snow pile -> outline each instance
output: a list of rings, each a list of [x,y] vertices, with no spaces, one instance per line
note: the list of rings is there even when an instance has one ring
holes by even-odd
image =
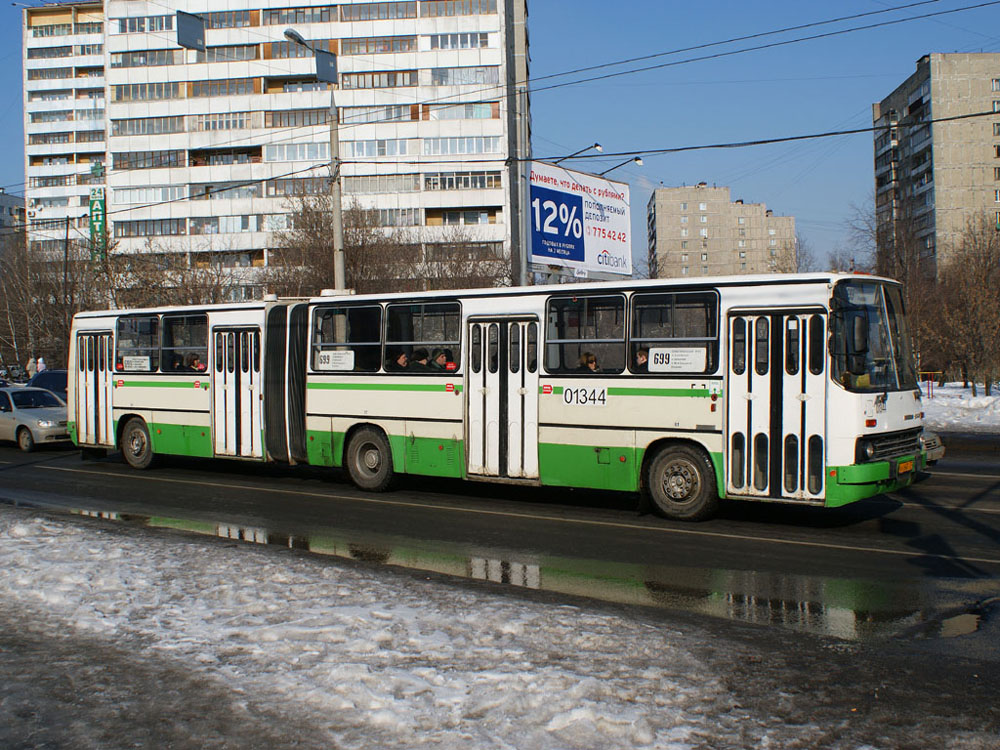
[[[973,397],[971,388],[963,388],[961,383],[949,383],[942,387],[935,384],[929,388],[927,383],[921,383],[922,401],[925,417],[924,422],[929,428],[941,431],[987,433],[1000,433],[1000,395],[983,396],[984,390],[980,384],[977,390],[980,396]]]
[[[35,518],[19,509],[0,507],[0,600],[47,630],[130,646],[142,660],[170,661],[197,678],[223,684],[235,703],[252,703],[287,717],[295,726],[316,728],[318,747],[558,748],[760,746],[820,738],[821,730],[811,723],[785,727],[779,718],[750,715],[695,653],[703,636],[573,607],[507,599],[481,591],[336,564],[245,543],[225,544]]]

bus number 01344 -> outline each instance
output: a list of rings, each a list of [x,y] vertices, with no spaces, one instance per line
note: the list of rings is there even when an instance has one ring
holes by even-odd
[[[607,402],[607,388],[565,388],[563,392],[563,402],[570,405],[591,406],[606,406]]]

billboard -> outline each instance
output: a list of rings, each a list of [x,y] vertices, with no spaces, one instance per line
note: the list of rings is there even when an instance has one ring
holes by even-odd
[[[530,242],[528,264],[536,268],[562,267],[579,277],[614,275],[628,275],[632,274],[629,185],[544,162],[534,161],[530,164],[529,193],[529,207]]]

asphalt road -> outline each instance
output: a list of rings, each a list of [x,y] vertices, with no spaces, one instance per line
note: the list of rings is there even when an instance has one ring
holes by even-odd
[[[700,524],[673,523],[641,511],[635,495],[403,478],[392,493],[370,494],[355,490],[340,472],[220,461],[168,459],[149,472],[134,472],[113,456],[97,461],[81,461],[78,451],[51,449],[27,455],[0,445],[0,500],[57,509],[105,513],[134,522],[269,542],[376,563],[383,563],[546,592],[555,599],[581,596],[615,603],[694,613],[855,640],[976,635],[1000,600],[1000,463],[992,446],[970,441],[948,455],[922,482],[904,491],[833,510],[749,503],[727,503],[717,518]],[[1000,651],[972,636],[961,645],[982,658],[1000,661]]]

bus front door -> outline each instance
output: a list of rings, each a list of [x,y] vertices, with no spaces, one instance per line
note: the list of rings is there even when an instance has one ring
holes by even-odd
[[[76,341],[76,402],[74,415],[79,443],[83,445],[114,446],[115,442],[113,415],[114,362],[113,349],[113,334],[109,331],[78,333]]]
[[[824,311],[770,311],[733,314],[728,319],[730,348],[727,393],[727,491],[729,495],[820,502],[824,497],[826,398],[826,316]]]
[[[536,319],[505,319],[476,320],[469,323],[466,400],[466,455],[468,475],[525,479],[537,479],[538,472],[538,324]]]
[[[258,327],[242,328],[213,328],[214,343],[212,369],[213,431],[214,451],[216,455],[251,458],[263,458],[262,441],[262,405],[261,334]]]

